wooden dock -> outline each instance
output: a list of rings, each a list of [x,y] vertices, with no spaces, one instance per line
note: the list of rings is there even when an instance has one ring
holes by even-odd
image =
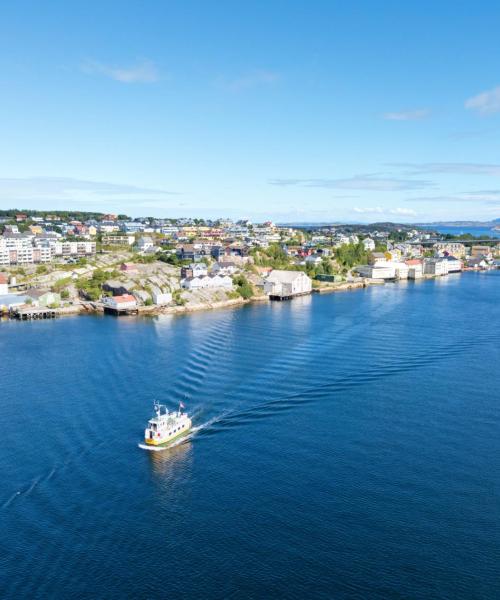
[[[138,308],[133,308],[117,309],[112,307],[106,306],[104,306],[104,313],[116,316],[136,316],[140,313],[139,312]]]
[[[27,307],[20,307],[15,309],[11,312],[11,316],[16,319],[21,320],[29,320],[50,319],[54,319],[57,315],[57,311],[54,309],[45,308]]]

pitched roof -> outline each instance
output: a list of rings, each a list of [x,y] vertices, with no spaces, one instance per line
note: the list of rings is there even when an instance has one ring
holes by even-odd
[[[136,302],[136,300],[134,296],[129,294],[125,294],[121,296],[117,296],[113,297],[113,299],[116,303],[135,302]]]
[[[305,273],[301,271],[296,271],[278,270],[274,269],[268,276],[267,281],[273,282],[290,283],[297,279],[297,278],[305,275]]]

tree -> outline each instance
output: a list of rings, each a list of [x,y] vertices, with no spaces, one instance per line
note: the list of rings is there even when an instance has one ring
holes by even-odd
[[[253,290],[252,286],[248,281],[244,275],[240,274],[241,275],[237,275],[233,278],[233,282],[236,286],[236,291],[242,298],[246,299],[250,299],[253,295]]]

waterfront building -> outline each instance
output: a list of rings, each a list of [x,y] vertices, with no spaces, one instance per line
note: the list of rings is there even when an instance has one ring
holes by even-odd
[[[443,258],[443,260],[447,261],[448,265],[448,273],[457,272],[461,272],[463,268],[463,265],[462,261],[455,257],[450,255],[448,255]]]
[[[125,294],[117,296],[107,297],[103,298],[103,304],[108,307],[114,310],[128,310],[137,308],[137,302],[134,296],[130,294]]]
[[[60,294],[54,292],[32,288],[33,289],[29,289],[25,292],[25,296],[32,300],[32,303],[38,306],[42,307],[46,307],[59,304],[61,300]]]
[[[152,298],[154,305],[166,305],[172,301],[172,292],[164,292],[159,288],[153,287],[151,291]]]
[[[447,275],[448,273],[448,261],[442,258],[426,258],[423,262],[423,273],[425,274],[438,276]]]
[[[0,295],[0,313],[8,311],[12,309],[17,308],[24,305],[32,299],[26,295],[6,294],[4,295]],[[36,306],[35,302],[31,303]]]
[[[299,295],[311,293],[312,287],[312,280],[302,271],[295,271],[277,270],[275,269],[269,274],[264,283],[264,293],[271,297],[282,298],[287,298]]]
[[[386,261],[384,262],[380,261],[374,265],[360,265],[355,267],[355,270],[360,276],[365,277],[372,279],[390,280],[396,278],[396,269],[393,263]]]

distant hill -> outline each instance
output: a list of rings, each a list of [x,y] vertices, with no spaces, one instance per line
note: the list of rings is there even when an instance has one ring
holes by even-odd
[[[484,222],[485,221],[446,221],[425,223],[421,223],[415,224],[419,226],[432,228],[433,227],[453,227],[462,228],[469,227],[492,228],[500,223],[500,218],[498,218],[493,220]]]

